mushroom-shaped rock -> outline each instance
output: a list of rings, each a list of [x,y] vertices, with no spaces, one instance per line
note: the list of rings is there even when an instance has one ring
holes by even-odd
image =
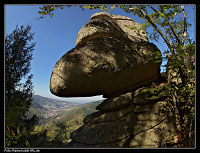
[[[144,35],[142,36],[133,32],[130,36],[124,29],[119,26],[117,19],[120,20],[120,16],[108,15],[93,15],[92,20],[85,25],[80,31],[77,37],[77,44],[75,48],[67,52],[56,64],[51,75],[50,86],[50,91],[54,94],[61,97],[79,97],[100,95],[104,94],[104,97],[108,97],[128,92],[149,84],[158,78],[160,73],[160,63],[154,63],[150,58],[154,55],[153,52],[160,52],[158,48],[153,44],[148,42]],[[138,23],[131,21],[138,27]],[[125,24],[122,22],[121,26]],[[130,21],[129,17],[127,20]]]

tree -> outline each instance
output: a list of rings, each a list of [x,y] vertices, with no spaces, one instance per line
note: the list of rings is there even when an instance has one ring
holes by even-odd
[[[29,143],[27,139],[29,135],[30,131],[32,131],[35,124],[37,120],[36,114],[29,118],[27,118],[26,114],[28,111],[31,104],[33,91],[33,86],[31,80],[33,76],[32,74],[29,74],[30,70],[30,62],[32,58],[32,53],[36,44],[31,42],[33,38],[34,34],[30,32],[31,28],[29,25],[27,27],[21,26],[19,29],[17,25],[15,30],[10,34],[5,37],[5,121],[6,143],[6,147],[21,146],[29,146]],[[23,79],[26,81],[22,82],[22,80]]]
[[[167,84],[163,87],[162,94],[169,97],[165,100],[167,100],[169,105],[166,113],[173,114],[174,121],[177,133],[179,133],[180,137],[179,142],[183,144],[185,141],[190,148],[191,144],[191,132],[194,131],[195,102],[195,78],[195,63],[194,59],[195,53],[195,42],[189,39],[188,27],[192,25],[187,21],[187,17],[184,5],[79,5],[80,8],[84,10],[87,9],[93,10],[94,9],[100,9],[103,11],[111,11],[115,8],[121,8],[126,12],[134,15],[138,15],[140,19],[144,21],[143,24],[144,29],[151,28],[153,29],[153,32],[148,35],[149,39],[157,41],[161,37],[167,45],[168,49],[164,51],[161,55],[155,53],[154,61],[160,59],[167,60],[167,64],[163,66],[167,68],[166,76]],[[53,18],[53,13],[57,8],[71,7],[71,5],[43,5],[40,9],[39,14],[43,17],[49,14]]]
[[[59,142],[59,141],[62,142],[66,139],[66,135],[68,126],[66,125],[65,121],[61,121],[57,120],[59,121],[53,121],[54,124],[56,129],[54,130],[56,130],[56,134],[54,139]]]

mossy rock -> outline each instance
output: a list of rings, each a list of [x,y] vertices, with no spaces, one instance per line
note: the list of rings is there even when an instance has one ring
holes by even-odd
[[[144,87],[140,88],[135,91],[134,96],[133,102],[137,104],[144,104],[144,103],[146,104],[147,102],[151,102],[156,100],[162,98],[161,91],[163,90],[157,86],[155,87]]]

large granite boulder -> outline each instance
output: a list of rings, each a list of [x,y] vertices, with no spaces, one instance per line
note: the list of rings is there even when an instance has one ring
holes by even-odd
[[[159,49],[153,44],[148,42],[146,34],[142,29],[141,25],[129,18],[117,15],[113,15],[106,13],[98,13],[93,15],[91,20],[79,31],[75,48],[67,52],[56,64],[51,75],[50,86],[50,91],[55,95],[62,97],[79,97],[100,95],[104,95],[104,97],[109,97],[115,95],[117,95],[131,91],[143,86],[147,85],[158,78],[160,73],[160,63],[155,63],[150,59],[153,55],[154,52],[159,52]],[[135,27],[136,29],[132,29],[129,27]]]

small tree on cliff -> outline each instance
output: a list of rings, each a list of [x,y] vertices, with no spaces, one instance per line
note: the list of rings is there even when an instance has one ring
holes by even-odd
[[[167,100],[169,104],[168,113],[173,114],[174,121],[177,133],[180,133],[180,137],[179,142],[184,143],[184,141],[187,141],[188,145],[191,146],[190,141],[191,135],[191,131],[194,130],[195,102],[194,98],[195,88],[195,82],[194,78],[195,66],[194,62],[195,50],[195,42],[189,39],[188,26],[192,26],[187,21],[186,11],[185,10],[184,5],[123,5],[80,5],[78,6],[84,10],[87,9],[93,10],[94,9],[100,9],[104,11],[110,11],[117,7],[122,9],[126,12],[134,15],[138,15],[143,21],[144,19],[143,26],[145,30],[149,27],[153,28],[153,32],[148,35],[151,40],[159,41],[158,40],[160,36],[167,45],[168,49],[163,52],[162,55],[156,53],[153,61],[162,59],[169,61],[164,65],[167,69],[167,84],[163,88],[162,94],[169,97]],[[51,15],[53,18],[53,13],[57,8],[71,7],[71,5],[43,5],[40,9],[39,13],[42,19],[46,15]]]
[[[30,146],[28,139],[30,132],[33,128],[37,120],[37,118],[35,115],[28,119],[26,114],[29,110],[31,104],[33,91],[33,86],[31,80],[33,76],[32,74],[29,74],[30,68],[30,62],[32,58],[32,53],[34,49],[35,43],[30,43],[33,38],[34,34],[30,32],[31,28],[30,25],[26,27],[22,26],[18,29],[18,25],[15,30],[10,34],[5,37],[5,126],[6,146],[9,147],[17,147],[15,146],[21,147]],[[23,83],[21,82],[24,77],[25,82]]]

